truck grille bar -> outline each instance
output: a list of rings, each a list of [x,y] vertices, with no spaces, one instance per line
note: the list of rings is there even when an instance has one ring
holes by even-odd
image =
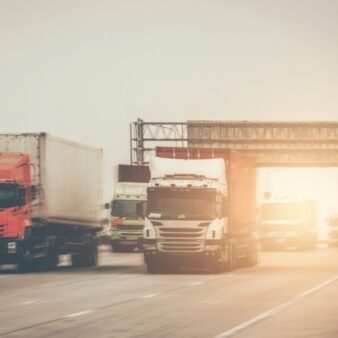
[[[142,231],[144,227],[144,225],[131,225],[119,224],[118,226],[117,224],[117,229],[120,230],[137,230]]]
[[[206,229],[205,228],[187,227],[182,228],[172,227],[161,227],[156,229],[158,238],[159,239],[158,244],[159,245],[158,249],[163,252],[199,252],[203,251],[204,247],[204,241]]]

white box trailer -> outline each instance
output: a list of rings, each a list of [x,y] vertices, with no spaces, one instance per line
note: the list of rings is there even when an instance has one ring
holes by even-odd
[[[30,236],[36,247],[41,247],[44,242],[53,242],[53,250],[57,251],[57,255],[65,253],[71,253],[74,265],[81,266],[93,265],[96,261],[96,257],[90,257],[86,254],[89,248],[97,250],[95,242],[96,232],[101,229],[102,197],[102,150],[50,136],[44,133],[28,133],[24,134],[0,134],[0,152],[7,153],[21,153],[28,154],[30,158],[32,188],[35,188],[35,198],[32,202],[32,219]],[[41,250],[33,250],[32,255],[41,256]],[[50,248],[44,247],[42,251],[50,251]]]

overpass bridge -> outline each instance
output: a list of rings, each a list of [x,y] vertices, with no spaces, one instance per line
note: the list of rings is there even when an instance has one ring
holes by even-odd
[[[153,152],[156,146],[181,146],[207,148],[222,148],[231,149],[246,153],[256,159],[257,166],[264,167],[338,167],[338,122],[334,121],[289,121],[274,122],[256,121],[198,121],[176,122],[147,122],[140,119],[130,124],[130,158],[132,164],[148,164],[149,157]]]

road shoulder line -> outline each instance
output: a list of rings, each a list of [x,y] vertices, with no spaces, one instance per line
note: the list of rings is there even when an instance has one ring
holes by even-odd
[[[216,336],[216,338],[223,338],[232,337],[238,333],[256,324],[261,321],[266,319],[283,310],[297,303],[303,299],[334,283],[338,280],[338,275],[337,275],[321,283],[316,286],[306,290],[302,292],[288,301],[274,307],[234,327]]]

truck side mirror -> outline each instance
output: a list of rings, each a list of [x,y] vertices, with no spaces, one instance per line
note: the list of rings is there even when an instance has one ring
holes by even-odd
[[[110,209],[110,205],[111,207],[110,203],[105,203],[104,206],[105,211],[106,210]]]
[[[25,188],[20,186],[18,189],[18,206],[22,206],[25,205],[26,199],[26,190]]]

